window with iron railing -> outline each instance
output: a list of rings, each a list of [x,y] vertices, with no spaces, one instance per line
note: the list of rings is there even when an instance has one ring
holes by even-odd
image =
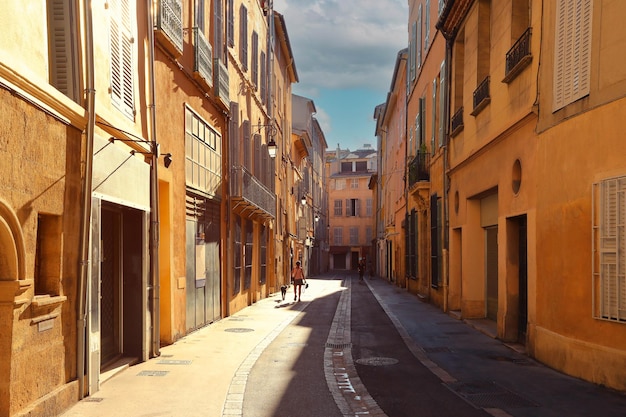
[[[528,28],[516,42],[511,49],[507,52],[506,57],[505,75],[504,82],[508,83],[514,79],[525,68],[530,64],[532,57],[530,49],[531,35],[531,28]]]
[[[409,164],[408,171],[409,183],[409,187],[420,181],[429,181],[430,174],[429,170],[430,160],[430,154],[426,151],[418,151],[417,154]]]
[[[193,28],[194,46],[194,71],[209,87],[213,87],[213,64],[212,49],[205,36],[202,32],[200,28]]]
[[[464,125],[463,118],[463,114],[464,108],[460,107],[454,114],[451,119],[451,136],[455,136],[456,135],[462,130],[463,130]]]
[[[475,116],[484,108],[489,104],[490,100],[490,78],[488,75],[477,87],[473,94],[473,110],[471,114]]]
[[[160,0],[158,3],[158,12],[157,16],[156,29],[166,35],[178,51],[176,51],[182,54],[183,48],[183,33],[182,18],[183,14],[182,9],[182,0]]]

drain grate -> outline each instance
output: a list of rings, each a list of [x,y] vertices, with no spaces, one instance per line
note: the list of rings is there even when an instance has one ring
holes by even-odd
[[[470,382],[458,382],[445,385],[461,397],[478,408],[498,408],[502,409],[511,408],[537,407],[538,405],[503,387],[493,382],[487,381],[474,381]]]
[[[423,347],[424,352],[429,353],[450,353],[453,351],[449,348],[444,346],[441,346],[437,347]]]
[[[188,365],[192,363],[192,361],[190,360],[180,360],[168,359],[164,359],[166,360],[161,360],[158,362],[159,364],[174,365]]]
[[[101,402],[105,399],[104,398],[92,397],[87,397],[82,399],[83,402],[92,402],[96,403]]]
[[[240,333],[242,333],[250,332],[254,331],[253,329],[249,328],[229,328],[224,330],[227,332]]]
[[[338,343],[326,343],[325,347],[328,348],[336,349],[340,349],[351,348],[353,344],[349,343],[342,343],[344,344]]]
[[[360,365],[375,366],[383,366],[394,365],[399,362],[396,358],[380,357],[372,357],[368,358],[362,358],[355,361]]]
[[[159,377],[167,375],[170,372],[168,371],[167,371],[147,370],[143,371],[136,375],[138,376],[155,376]]]

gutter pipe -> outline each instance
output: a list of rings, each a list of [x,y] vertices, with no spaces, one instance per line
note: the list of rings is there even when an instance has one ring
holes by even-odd
[[[150,128],[148,135],[152,153],[151,164],[151,207],[150,242],[149,246],[151,270],[151,312],[152,316],[151,321],[152,355],[160,357],[160,281],[159,258],[159,230],[160,226],[158,170],[159,148],[156,131],[156,107],[155,100],[156,94],[154,61],[155,57],[154,42],[154,29],[152,0],[146,0],[147,14],[148,50],[149,92],[148,113]]]
[[[79,400],[84,399],[85,389],[85,381],[86,326],[87,286],[88,271],[90,264],[90,247],[89,247],[92,203],[93,169],[93,148],[95,124],[95,86],[93,44],[93,32],[91,2],[84,1],[84,17],[85,41],[84,45],[85,57],[84,61],[86,82],[85,89],[85,110],[87,117],[87,123],[85,131],[86,138],[85,155],[85,164],[82,194],[82,204],[80,242],[80,254],[81,258],[79,268],[77,318],[77,374],[79,389]]]

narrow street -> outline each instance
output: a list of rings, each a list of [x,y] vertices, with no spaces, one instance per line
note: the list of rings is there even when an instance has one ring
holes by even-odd
[[[114,416],[189,416],[300,417],[387,416],[391,417],[440,416],[552,417],[595,416],[600,409],[605,417],[626,416],[626,396],[555,372],[475,329],[472,325],[455,319],[380,279],[358,280],[357,274],[334,273],[311,279],[301,302],[294,302],[292,287],[284,300],[277,294],[162,349],[162,357],[128,368],[102,385],[99,392],[77,404],[63,416],[68,417],[105,415]]]

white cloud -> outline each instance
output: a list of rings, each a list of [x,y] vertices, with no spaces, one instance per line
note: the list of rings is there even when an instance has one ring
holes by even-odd
[[[324,132],[325,136],[331,133],[332,132],[331,119],[330,115],[323,109],[321,108],[316,106],[317,113],[316,113],[315,117],[319,123],[322,130]]]
[[[407,28],[407,0],[274,0],[274,9],[284,15],[300,81],[301,87],[306,90],[308,85],[315,85],[321,88],[367,88],[382,91],[388,90],[397,52],[405,47],[408,41]]]

